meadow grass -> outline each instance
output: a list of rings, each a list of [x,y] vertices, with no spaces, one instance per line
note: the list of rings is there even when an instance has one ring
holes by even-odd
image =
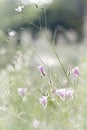
[[[80,76],[78,80],[78,83],[73,82],[73,79],[69,77],[70,82],[68,81],[64,71],[60,68],[62,67],[58,65],[54,66],[49,66],[40,60],[39,56],[40,63],[32,65],[31,63],[34,56],[37,57],[35,53],[33,54],[29,52],[30,50],[24,52],[20,50],[15,55],[13,59],[11,64],[4,69],[0,71],[0,92],[1,90],[0,109],[1,113],[0,120],[0,129],[3,130],[16,130],[14,129],[21,130],[31,130],[35,129],[42,130],[46,129],[47,130],[51,130],[55,129],[64,130],[68,129],[69,130],[82,130],[86,129],[87,125],[86,124],[86,69],[85,71],[86,65],[86,58],[84,58],[80,57],[80,62],[78,65],[80,69]],[[63,101],[56,94],[52,93],[53,89],[55,88],[60,89],[64,87],[65,88],[73,88],[74,92],[73,99],[69,97]],[[37,68],[37,66],[41,64],[44,65],[46,74],[41,79],[41,75]],[[48,96],[47,100],[47,105],[45,108],[40,104],[39,99],[43,96]],[[25,97],[20,96],[18,92],[18,88],[27,88],[27,89]],[[66,74],[67,72],[66,65],[71,63],[65,63],[64,66],[66,70]],[[28,56],[28,59],[24,58]],[[65,81],[64,80],[68,82],[68,83],[63,82]],[[77,63],[75,63],[76,67]],[[65,83],[65,86],[63,86],[64,84]]]
[[[35,130],[33,129],[42,130],[87,130],[87,125],[86,121],[87,117],[86,101],[87,97],[86,90],[87,85],[86,80],[87,76],[86,69],[87,64],[86,51],[86,43],[83,43],[83,45],[69,45],[59,44],[58,47],[50,43],[48,36],[44,33],[47,39],[47,42],[44,38],[35,45],[29,44],[29,46],[21,46],[16,50],[14,55],[9,64],[5,68],[0,70],[0,130]],[[81,73],[73,72],[74,69],[78,71],[78,67]],[[61,88],[65,92],[58,93]],[[50,59],[53,57],[54,61],[50,63]],[[39,65],[42,65],[42,68],[37,69]],[[44,61],[43,55],[47,59]],[[70,70],[68,69],[70,65]],[[63,94],[63,96],[60,95]],[[84,50],[84,55],[83,53]]]

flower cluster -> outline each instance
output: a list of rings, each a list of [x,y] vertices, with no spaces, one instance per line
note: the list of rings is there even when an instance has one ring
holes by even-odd
[[[74,91],[74,89],[69,87],[65,87],[65,84],[64,87],[59,89],[58,88],[54,88],[52,91],[52,94],[56,94],[62,101],[65,101],[67,99],[73,99]],[[71,69],[71,67],[69,67],[68,72],[68,76],[72,76],[72,79],[74,76],[75,79],[79,78],[80,74],[80,72],[79,67],[75,67]],[[48,96],[41,96],[43,97],[39,98],[39,101],[42,106],[46,108],[47,106],[48,100]],[[46,72],[45,74],[45,67],[42,65],[40,65],[37,67],[39,71],[42,76],[45,76]]]
[[[74,89],[69,87],[65,87],[64,85],[64,87],[59,89],[57,88],[53,88],[52,90],[52,94],[54,94],[58,96],[62,101],[65,101],[67,99],[73,99],[74,91]],[[46,108],[48,103],[49,95],[41,95],[43,96],[39,98],[39,101],[43,108]],[[73,69],[69,69],[69,74],[75,76],[73,77],[78,78],[80,76],[80,72],[78,67],[74,67]],[[27,88],[18,88],[18,93],[23,99],[27,96],[26,95]],[[37,67],[39,71],[42,76],[45,76],[46,72],[45,74],[45,67],[42,65],[40,65]],[[52,101],[56,101],[52,98],[51,99]],[[37,125],[36,121],[35,122]]]
[[[64,101],[66,98],[70,98],[73,97],[74,90],[71,88],[66,88],[68,89],[64,88],[60,88],[62,89],[57,89],[55,90],[55,94],[57,94],[60,98],[60,99]]]

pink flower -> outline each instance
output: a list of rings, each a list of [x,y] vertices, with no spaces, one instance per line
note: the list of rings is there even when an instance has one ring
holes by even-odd
[[[69,65],[68,70],[68,76],[73,76],[73,78],[78,78],[80,76],[80,72],[79,67],[70,68],[72,67]]]
[[[48,106],[47,105],[47,96],[42,96],[42,98],[39,98],[40,104],[44,107]]]
[[[61,89],[57,89],[55,93],[62,99],[60,100],[64,100],[62,101],[66,100],[64,99],[68,97],[69,98],[73,96],[74,90],[70,88],[66,89],[67,88],[63,88]]]
[[[79,67],[74,67],[72,70],[72,72],[73,76],[77,78],[78,77],[80,76],[80,72]]]
[[[70,88],[68,89],[67,89],[66,93],[66,97],[72,97],[74,92],[74,90]]]
[[[18,93],[21,97],[25,97],[27,88],[18,88]]]
[[[41,74],[45,76],[45,69],[43,65],[40,65],[37,67]]]
[[[65,95],[66,91],[66,89],[62,88],[63,89],[58,89],[56,90],[56,94],[63,100],[65,100],[66,93]]]

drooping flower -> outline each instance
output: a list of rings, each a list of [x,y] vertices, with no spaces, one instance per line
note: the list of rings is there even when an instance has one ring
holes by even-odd
[[[41,74],[41,75],[45,76],[45,67],[42,65],[40,65],[37,67]]]
[[[23,4],[22,6],[19,6],[14,10],[20,13],[23,11],[24,7]]]
[[[80,76],[80,72],[79,67],[75,67],[72,69],[72,73],[74,77],[78,78]]]
[[[38,127],[40,123],[41,122],[35,119],[32,124],[33,129],[34,128],[38,128]]]
[[[62,88],[63,89],[58,89],[56,90],[56,94],[63,100],[65,100],[65,97],[66,89]]]
[[[45,107],[47,106],[47,96],[41,96],[43,97],[39,98],[39,101],[42,106]]]
[[[66,97],[67,98],[73,97],[74,90],[70,88],[66,89],[67,88],[64,88],[60,89],[56,89],[55,93],[60,97],[60,99],[64,101]]]
[[[74,90],[70,88],[68,89],[67,89],[66,93],[66,97],[72,97],[74,92]]]
[[[18,88],[18,93],[22,98],[26,96],[26,94],[27,88]]]

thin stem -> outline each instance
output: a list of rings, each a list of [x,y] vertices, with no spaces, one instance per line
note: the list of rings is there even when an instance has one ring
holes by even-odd
[[[38,16],[40,29],[41,31],[41,19],[40,15]],[[37,9],[39,15],[39,9],[40,9],[38,5],[36,3],[35,6]]]
[[[47,23],[46,12],[47,11],[44,11],[45,17],[45,31],[46,29]]]
[[[65,69],[62,64],[60,59],[53,45],[52,45],[50,40],[45,32],[44,33],[47,38],[49,42],[49,44],[51,48],[55,54],[62,69],[69,82],[71,83],[71,82],[67,74]],[[56,36],[57,31],[56,29],[55,34]],[[54,35],[54,37],[55,37],[55,36]]]
[[[52,44],[55,44],[55,40],[57,35],[57,27],[55,30],[53,39]]]
[[[70,80],[68,76],[64,67],[63,68],[63,64],[62,64],[60,59],[55,49],[54,48],[53,46],[52,48],[57,58],[62,69],[65,74],[65,75],[70,83]]]
[[[35,54],[44,65],[47,66],[40,57],[35,51],[33,51]],[[60,80],[56,79],[60,86],[62,86],[62,84],[58,81]],[[50,71],[53,76],[53,73],[49,68],[48,66],[49,73]]]
[[[53,45],[50,44],[50,43],[54,43],[54,38],[55,38],[57,33],[57,29],[56,28],[53,40],[53,42],[49,39],[45,31],[44,32],[44,33],[47,38],[52,49],[54,52],[57,58],[62,69],[66,76],[68,80],[69,82],[70,80],[64,68],[58,55],[56,51],[53,46]],[[40,30],[41,28],[40,27],[36,25],[31,22],[27,22],[32,25],[38,29]],[[45,12],[45,28],[46,26],[46,10]],[[27,20],[22,14],[21,15],[24,20]]]
[[[29,19],[28,19],[21,14],[20,14],[23,19],[24,20],[31,25],[32,25],[39,30],[40,30],[40,27],[34,24],[33,22],[29,21]]]

